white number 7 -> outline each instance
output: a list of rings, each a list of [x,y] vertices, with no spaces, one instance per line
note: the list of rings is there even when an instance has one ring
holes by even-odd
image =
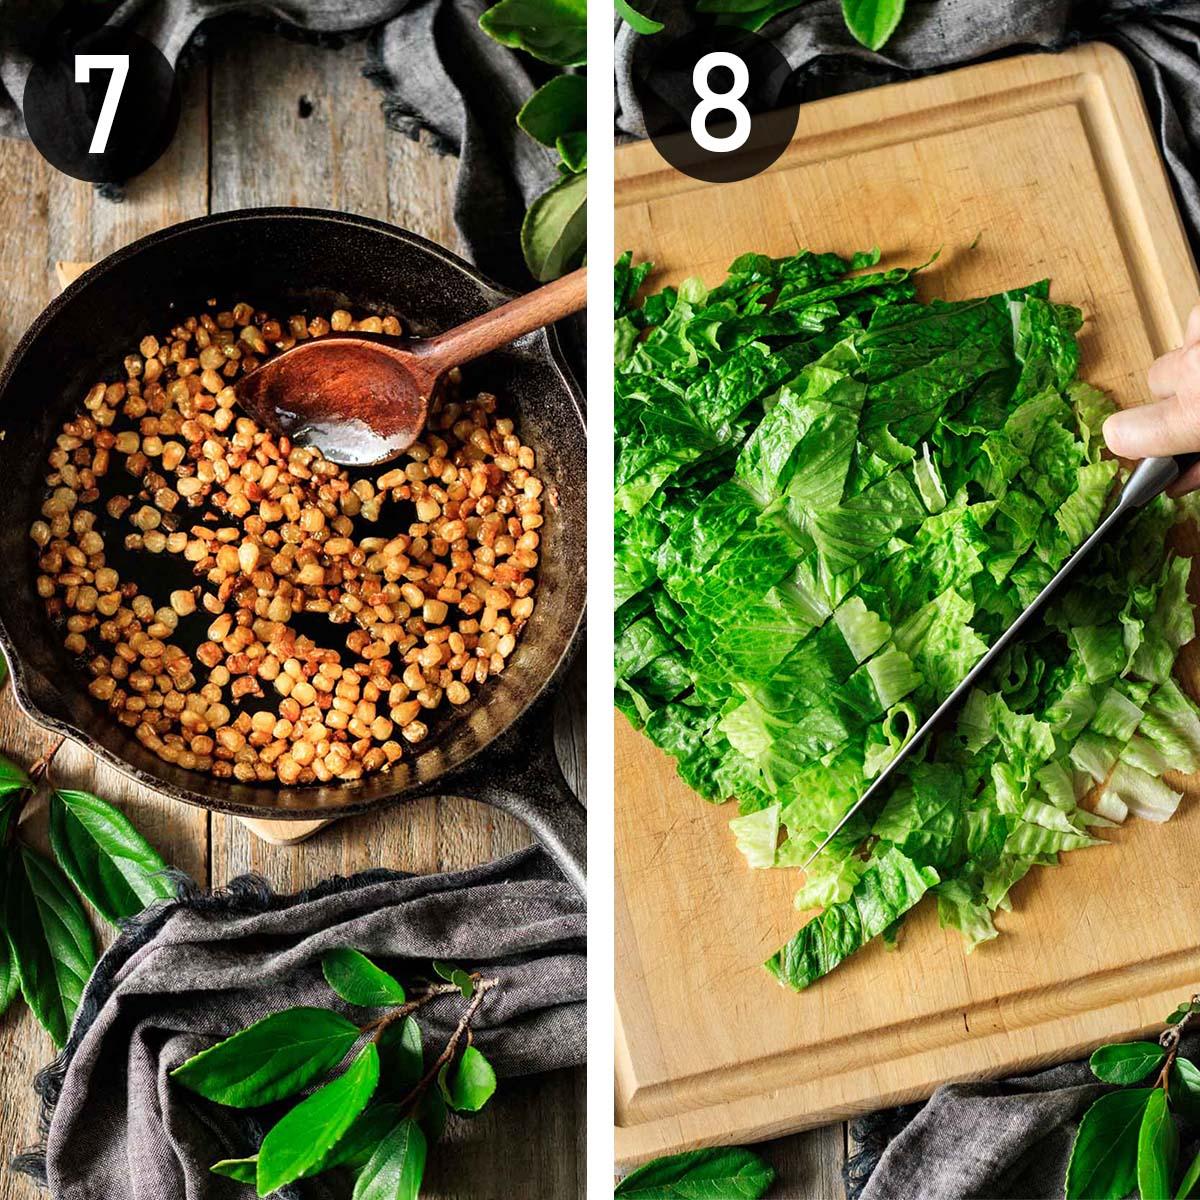
[[[89,81],[93,70],[110,70],[111,74],[89,148],[89,154],[103,154],[106,149],[121,94],[128,74],[130,58],[129,54],[96,54],[75,54],[75,83],[85,83]]]

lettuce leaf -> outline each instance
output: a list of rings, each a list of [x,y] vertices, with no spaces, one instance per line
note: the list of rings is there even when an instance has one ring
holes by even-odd
[[[799,991],[831,970],[852,953],[880,934],[917,903],[929,888],[938,883],[940,877],[932,867],[919,867],[893,846],[874,858],[864,871],[846,901],[833,905],[808,923],[779,951],[767,961],[766,966],[779,982]]]
[[[952,879],[939,884],[935,890],[938,905],[939,923],[943,926],[957,929],[963,936],[967,953],[971,953],[979,944],[1000,936],[992,918],[992,912],[985,897],[974,891],[964,880]]]
[[[767,868],[775,865],[780,824],[779,819],[781,807],[778,802],[761,810],[734,818],[729,823],[736,840],[737,847],[746,858],[748,865],[753,868]]]

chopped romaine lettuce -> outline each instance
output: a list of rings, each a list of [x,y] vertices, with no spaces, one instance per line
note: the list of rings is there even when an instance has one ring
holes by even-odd
[[[765,808],[732,819],[729,824],[735,836],[737,847],[746,858],[748,865],[753,868],[767,868],[775,865],[780,824],[780,803],[774,803]]]
[[[617,705],[678,763],[681,776],[706,800],[738,799],[732,834],[754,868],[800,866],[876,775],[1096,525],[1117,485],[1118,464],[1103,456],[1101,425],[1113,407],[1101,392],[1077,379],[1079,310],[1051,301],[1047,280],[978,300],[918,303],[911,269],[873,270],[879,252],[849,259],[806,251],[780,259],[744,254],[715,289],[694,279],[637,301],[647,270],[623,255],[617,278],[616,477]],[[804,988],[876,936],[892,943],[905,914],[932,888],[942,924],[961,930],[969,949],[998,936],[993,914],[1010,906],[1013,885],[1062,852],[1102,844],[1098,832],[1129,814],[1165,821],[1180,801],[1163,772],[1200,770],[1200,714],[1171,677],[1177,653],[1196,633],[1187,587],[1190,562],[1167,549],[1176,506],[1163,498],[1145,507],[1097,552],[1035,630],[1006,652],[936,740],[906,764],[882,808],[856,817],[811,866],[795,897],[799,908],[823,908],[766,965],[783,984]]]

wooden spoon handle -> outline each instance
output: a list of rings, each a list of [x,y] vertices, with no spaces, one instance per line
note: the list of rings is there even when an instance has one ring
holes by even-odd
[[[587,268],[584,267],[433,338],[418,343],[416,349],[428,368],[439,374],[452,367],[461,365],[508,344],[527,333],[553,323],[563,317],[581,311],[586,305],[586,286]]]

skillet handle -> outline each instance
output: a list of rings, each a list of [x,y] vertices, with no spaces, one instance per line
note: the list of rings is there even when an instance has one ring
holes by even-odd
[[[483,755],[439,780],[438,793],[464,796],[506,811],[525,824],[534,834],[570,883],[586,896],[586,810],[573,793],[561,769],[554,746],[552,698],[539,703],[499,739],[489,745]]]

